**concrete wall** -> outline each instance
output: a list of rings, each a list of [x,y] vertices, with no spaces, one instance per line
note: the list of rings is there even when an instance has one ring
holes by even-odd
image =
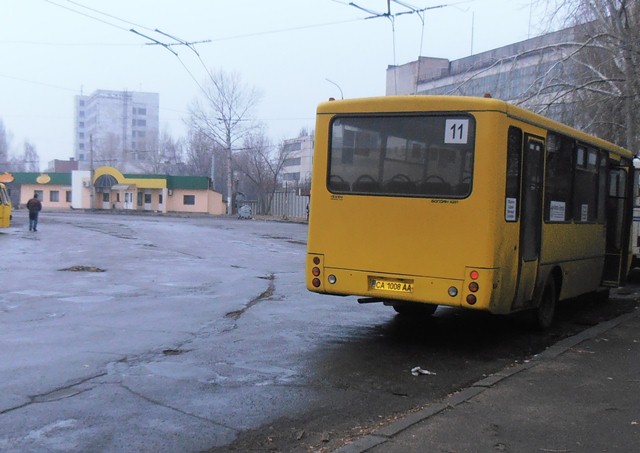
[[[41,192],[42,196],[38,195],[44,209],[70,209],[72,205],[72,201],[67,201],[67,192],[72,192],[72,186],[54,185],[30,184],[22,184],[20,191],[20,206],[25,206],[29,199],[31,199],[36,191]],[[57,192],[58,196],[58,201],[51,201],[52,193]]]
[[[166,205],[167,212],[182,212],[205,213],[216,215],[220,215],[224,214],[226,209],[220,193],[209,190],[179,189],[168,191],[171,194],[167,196]],[[193,197],[194,204],[185,204],[185,197],[189,198]]]

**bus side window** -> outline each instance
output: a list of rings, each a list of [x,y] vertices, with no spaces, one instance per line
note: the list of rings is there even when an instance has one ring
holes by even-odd
[[[518,221],[520,209],[519,203],[520,197],[520,180],[521,166],[522,144],[522,129],[510,125],[508,133],[507,148],[506,179],[505,204],[505,221],[514,222]]]
[[[571,222],[572,212],[573,179],[571,176],[573,173],[573,153],[575,140],[565,136],[554,133],[549,133],[547,139],[547,153],[545,183],[545,221],[550,222]]]
[[[606,207],[608,190],[607,183],[607,178],[609,173],[608,160],[607,156],[605,152],[601,152],[600,159],[600,163],[598,189],[597,216],[598,223],[606,223]]]
[[[580,144],[576,147],[574,171],[573,202],[573,220],[578,223],[593,222],[597,220],[598,185],[599,181],[598,173],[599,169],[599,155],[597,149]]]

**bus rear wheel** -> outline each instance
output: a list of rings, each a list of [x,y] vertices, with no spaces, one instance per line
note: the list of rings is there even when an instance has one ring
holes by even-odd
[[[436,310],[438,306],[434,304],[418,303],[404,302],[402,303],[397,303],[393,304],[393,307],[396,312],[404,316],[431,316]]]
[[[557,295],[555,281],[553,277],[550,277],[545,286],[543,293],[542,293],[538,307],[533,310],[533,320],[537,328],[541,330],[547,329],[552,325],[555,315],[557,300]]]

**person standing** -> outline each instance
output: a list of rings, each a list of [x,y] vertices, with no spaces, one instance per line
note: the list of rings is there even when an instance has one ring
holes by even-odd
[[[35,193],[32,199],[27,202],[26,206],[29,211],[29,231],[37,231],[38,216],[41,209],[42,209],[42,205],[38,197],[37,193]]]

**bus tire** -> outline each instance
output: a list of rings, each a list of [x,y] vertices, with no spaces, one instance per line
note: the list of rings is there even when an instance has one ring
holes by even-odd
[[[546,330],[551,326],[554,320],[558,296],[557,295],[555,279],[551,276],[550,276],[540,297],[539,305],[533,310],[533,320],[536,327],[540,330]]]
[[[400,303],[393,304],[394,310],[399,314],[405,316],[423,316],[425,317],[433,315],[436,310],[438,306],[434,304],[404,302]]]

